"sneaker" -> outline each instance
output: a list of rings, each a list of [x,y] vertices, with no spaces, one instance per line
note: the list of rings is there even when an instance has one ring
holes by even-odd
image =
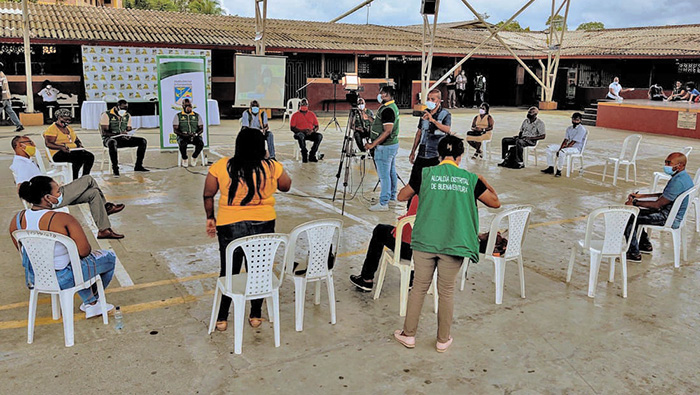
[[[502,167],[506,167],[507,162],[505,161],[504,161],[500,163],[499,162],[497,166]]]
[[[115,178],[119,178],[120,176],[120,174],[119,169],[113,169],[113,175]]]
[[[318,160],[316,156],[317,155],[309,155],[309,162],[318,162]]]
[[[436,342],[436,351],[442,353],[444,353],[451,345],[453,341],[453,339],[451,336],[448,341],[444,343]]]
[[[190,167],[194,167],[197,166],[197,159],[199,158],[191,157],[190,156],[189,165]]]
[[[627,261],[636,262],[642,262],[642,258],[641,253],[636,253],[627,252],[626,255],[626,259]]]
[[[24,130],[24,129],[23,125],[21,125],[17,127],[15,131],[15,132],[19,132]]]
[[[402,330],[396,330],[394,333],[394,337],[396,340],[407,348],[415,348],[415,336],[408,336],[404,334]]]
[[[639,245],[639,249],[641,254],[651,254],[653,251],[653,247],[651,243],[649,242],[645,243],[640,243]]]
[[[151,171],[142,166],[138,166],[134,168],[134,171],[139,172],[147,172]]]
[[[561,177],[562,175],[561,170],[557,170],[555,174],[555,177]]]
[[[374,205],[370,207],[369,206],[369,211],[378,212],[389,211],[388,203],[387,205],[382,205],[379,203],[378,203]]]
[[[553,174],[554,172],[554,168],[551,166],[549,166],[549,167],[543,170],[541,170],[542,173],[547,174]]]
[[[185,158],[181,160],[181,165],[183,168],[187,168],[189,165],[189,160]]]
[[[86,319],[88,319],[102,314],[101,304],[99,302],[92,305],[86,305],[85,307]],[[107,312],[108,312],[114,308],[114,306],[108,303],[106,304]]]
[[[372,290],[373,286],[373,282],[369,282],[364,280],[360,275],[351,275],[350,278],[351,283],[357,287],[359,289],[366,292],[370,292]]]

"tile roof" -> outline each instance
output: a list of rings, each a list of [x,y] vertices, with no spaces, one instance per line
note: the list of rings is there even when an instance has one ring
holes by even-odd
[[[47,42],[84,44],[105,41],[121,44],[194,46],[210,48],[216,46],[244,49],[254,49],[254,19],[235,16],[220,16],[147,10],[36,4],[30,2],[30,38]],[[272,50],[323,52],[395,53],[420,54],[422,43],[422,26],[370,26],[336,23],[267,19],[267,47]],[[594,31],[570,31],[566,33],[562,57],[593,57],[597,56],[632,57],[654,57],[659,56],[700,57],[700,25],[613,29]],[[485,29],[456,29],[439,26],[435,42],[435,54],[463,55],[490,34]],[[522,57],[544,57],[546,52],[546,38],[543,32],[501,32],[501,37]],[[0,9],[0,41],[16,41],[22,38],[21,15]],[[509,56],[508,52],[493,38],[476,52],[474,56]],[[20,3],[4,2],[1,8],[15,10],[20,9]]]

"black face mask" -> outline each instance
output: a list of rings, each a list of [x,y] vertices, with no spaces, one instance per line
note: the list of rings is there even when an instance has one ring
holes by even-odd
[[[580,122],[572,122],[572,125],[574,128],[580,125]]]
[[[534,121],[537,117],[537,115],[535,114],[528,114],[527,117],[530,121]]]

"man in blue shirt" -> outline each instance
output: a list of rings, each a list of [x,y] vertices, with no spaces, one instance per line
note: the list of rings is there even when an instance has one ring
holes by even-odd
[[[664,172],[672,176],[662,193],[644,194],[634,193],[629,195],[626,204],[636,206],[641,208],[637,221],[637,225],[664,225],[675,201],[681,194],[693,187],[693,181],[686,171],[687,158],[683,153],[673,152],[665,159]],[[647,236],[646,232],[642,232],[639,243],[637,244],[636,229],[632,229],[632,218],[625,232],[626,237],[632,236],[627,254],[627,261],[641,262],[641,253],[649,254],[654,250]],[[689,201],[687,197],[681,205],[673,224],[673,228],[677,228],[684,217]],[[653,198],[648,200],[638,200],[644,198]]]
[[[245,111],[242,115],[241,122],[242,127],[248,127],[260,130],[266,137],[267,146],[270,159],[275,159],[274,137],[272,132],[269,129],[268,121],[266,112],[260,110],[257,99],[250,102],[250,108]]]

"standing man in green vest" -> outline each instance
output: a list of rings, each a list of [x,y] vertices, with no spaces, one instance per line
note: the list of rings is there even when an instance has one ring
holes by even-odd
[[[143,161],[147,146],[147,139],[128,134],[132,130],[131,121],[131,117],[128,111],[128,104],[126,100],[121,99],[114,108],[102,114],[100,121],[101,132],[102,132],[103,145],[108,148],[114,176],[119,177],[120,175],[118,163],[118,156],[117,149],[127,147],[137,147],[137,156],[134,171],[141,172],[148,172],[149,170],[143,167]]]
[[[250,101],[250,107],[242,114],[241,121],[241,127],[248,127],[260,130],[266,138],[268,153],[270,159],[275,159],[274,137],[273,134],[269,129],[267,114],[259,108],[259,104],[257,100]]]
[[[395,91],[393,87],[387,85],[382,87],[376,99],[381,103],[375,117],[370,117],[371,122],[370,137],[371,143],[364,144],[367,150],[374,150],[374,159],[381,186],[380,199],[378,203],[370,207],[369,211],[389,211],[389,201],[396,201],[398,179],[395,164],[395,158],[398,152],[399,144],[398,136],[399,132],[399,112],[394,100]]]
[[[438,145],[438,152],[442,162],[436,166],[424,168],[418,194],[420,198],[411,240],[414,264],[414,277],[413,288],[409,295],[406,318],[403,329],[394,331],[395,339],[408,348],[415,348],[415,336],[424,300],[433,278],[433,273],[437,268],[438,312],[438,328],[436,348],[437,352],[445,352],[452,342],[450,333],[453,316],[455,279],[465,258],[475,262],[479,261],[479,220],[476,200],[480,201],[490,208],[500,208],[500,202],[495,191],[483,177],[458,167],[464,152],[463,140],[455,136],[449,135],[441,139]],[[398,197],[399,201],[409,201],[416,193],[416,187],[410,183],[401,190]]]
[[[182,160],[182,167],[188,167],[187,145],[193,145],[195,149],[189,161],[189,166],[196,166],[197,159],[204,147],[202,136],[204,129],[202,117],[197,113],[193,111],[193,107],[190,99],[186,98],[182,100],[182,111],[173,117],[173,131],[177,136],[178,145]]]

